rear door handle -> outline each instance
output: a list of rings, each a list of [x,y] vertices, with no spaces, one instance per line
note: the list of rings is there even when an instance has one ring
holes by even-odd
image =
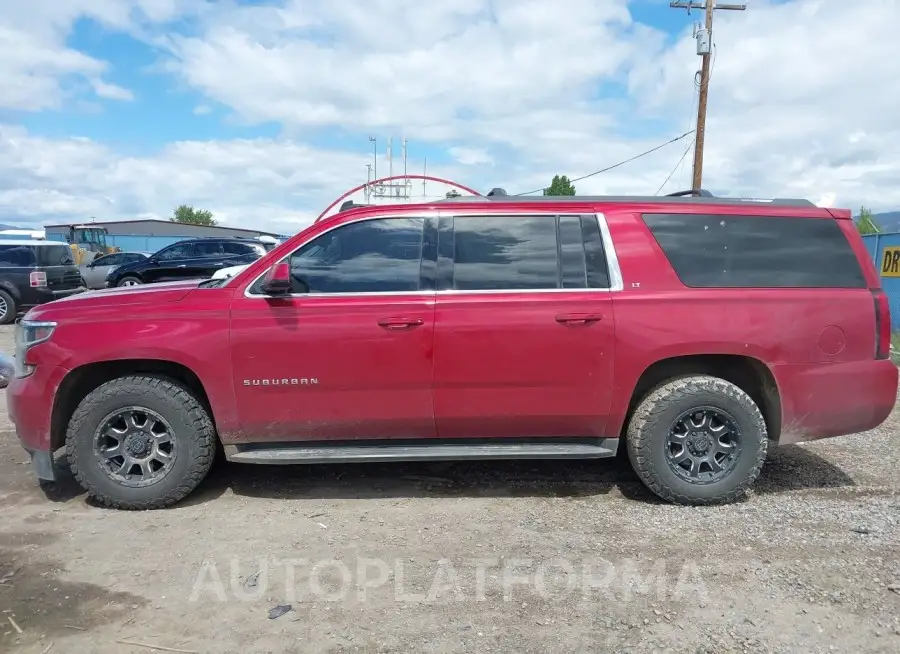
[[[574,313],[570,314],[560,314],[556,315],[555,319],[558,323],[575,326],[580,325],[586,325],[598,321],[602,319],[602,314],[590,313]]]
[[[407,329],[424,324],[424,320],[420,318],[389,317],[391,318],[383,318],[378,320],[379,326],[389,329],[396,330]]]

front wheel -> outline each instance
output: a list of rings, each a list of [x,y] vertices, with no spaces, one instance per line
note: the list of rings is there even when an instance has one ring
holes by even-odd
[[[125,287],[141,285],[144,283],[138,277],[132,276],[126,276],[121,279],[117,284],[118,287]]]
[[[101,385],[86,396],[77,407],[67,428],[66,453],[73,474],[94,500],[111,508],[134,510],[161,508],[177,503],[195,489],[208,473],[215,453],[215,431],[209,414],[189,390],[168,379],[143,375],[118,378]]]
[[[767,427],[761,411],[748,394],[734,384],[716,377],[697,375],[672,380],[657,387],[640,402],[629,424],[626,439],[629,457],[636,472],[644,484],[659,497],[674,503],[690,505],[708,505],[729,503],[740,499],[759,476],[768,448]]]

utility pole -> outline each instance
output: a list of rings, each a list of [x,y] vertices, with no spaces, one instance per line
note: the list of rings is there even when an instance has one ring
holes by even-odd
[[[701,78],[700,83],[698,109],[695,136],[695,146],[693,166],[693,177],[692,190],[699,191],[702,187],[703,159],[705,140],[706,119],[711,65],[712,35],[713,18],[715,10],[746,11],[746,4],[725,4],[715,3],[711,0],[703,2],[684,0],[670,2],[670,8],[686,9],[689,15],[692,9],[701,9],[705,11],[705,28],[695,28],[695,37],[697,45],[697,54],[702,56]]]

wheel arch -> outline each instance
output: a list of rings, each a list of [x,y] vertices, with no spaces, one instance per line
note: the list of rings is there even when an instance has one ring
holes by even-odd
[[[754,357],[729,354],[697,354],[671,357],[654,362],[642,372],[632,392],[622,427],[624,433],[638,404],[656,387],[675,378],[698,374],[715,376],[734,384],[747,393],[760,409],[765,419],[769,441],[777,442],[780,438],[782,427],[782,405],[780,392],[774,375],[765,363]]]
[[[86,396],[101,385],[111,380],[127,376],[140,375],[150,375],[165,378],[180,384],[191,391],[209,415],[215,427],[216,419],[206,388],[197,374],[184,364],[173,361],[160,359],[133,358],[101,361],[85,364],[71,370],[63,379],[55,395],[51,416],[50,434],[51,438],[51,452],[65,445],[66,429],[77,407]]]

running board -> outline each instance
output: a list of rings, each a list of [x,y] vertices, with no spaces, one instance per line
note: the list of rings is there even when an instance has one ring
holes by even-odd
[[[314,445],[305,444],[256,446],[246,449],[236,446],[226,447],[226,456],[229,461],[260,464],[305,464],[408,461],[429,461],[539,459],[584,459],[612,457],[616,455],[618,438],[585,439],[581,442],[483,442],[473,444],[441,443],[392,444],[376,445],[359,443]]]

